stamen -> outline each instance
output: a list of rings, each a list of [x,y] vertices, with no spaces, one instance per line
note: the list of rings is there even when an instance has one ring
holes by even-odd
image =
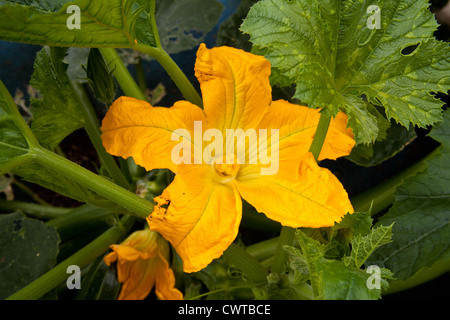
[[[212,165],[215,171],[219,177],[219,181],[223,183],[227,183],[231,181],[235,178],[238,173],[240,168],[240,164],[237,163],[237,158],[235,154],[234,156],[234,160],[232,164],[227,164],[226,161],[226,156],[223,157],[222,162],[223,163],[219,163],[213,162]]]

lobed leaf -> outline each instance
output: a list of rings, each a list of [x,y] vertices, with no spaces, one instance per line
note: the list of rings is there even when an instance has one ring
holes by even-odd
[[[296,92],[294,97],[314,108],[324,108],[323,112],[334,115],[341,109],[349,115],[349,126],[354,130],[357,143],[370,143],[376,140],[379,129],[377,117],[372,114],[370,104],[383,105],[388,120],[392,119],[406,127],[412,124],[421,127],[434,124],[442,120],[441,109],[443,103],[432,95],[436,92],[447,92],[450,87],[450,51],[447,44],[433,39],[433,33],[437,27],[434,17],[428,10],[428,2],[408,0],[385,1],[356,1],[324,0],[311,2],[306,0],[263,0],[253,6],[241,27],[242,31],[249,34],[256,53],[263,54],[272,64],[273,70],[272,81],[282,86],[296,85]],[[372,13],[367,9],[375,4],[379,9],[380,27],[368,28]]]

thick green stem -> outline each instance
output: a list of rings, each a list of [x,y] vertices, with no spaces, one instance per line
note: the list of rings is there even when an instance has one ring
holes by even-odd
[[[202,99],[189,80],[183,72],[173,60],[168,53],[161,48],[151,48],[150,51],[148,47],[142,46],[137,46],[137,50],[150,55],[157,60],[169,75],[183,95],[186,100],[202,108],[203,108],[203,103]]]
[[[140,90],[144,93],[146,92],[147,88],[145,73],[145,72],[142,60],[143,59],[139,58],[137,63],[135,66],[137,79],[137,83],[140,88]]]
[[[87,230],[103,225],[109,220],[113,221],[115,214],[111,211],[93,206],[88,204],[86,204],[71,210],[70,212],[64,215],[46,222],[46,224],[54,227],[59,234],[62,242],[70,238]]]
[[[184,73],[167,53],[161,48],[149,47],[144,45],[134,44],[133,49],[149,55],[157,60],[169,75],[184,96],[186,100],[200,107],[203,107],[203,102],[200,96]],[[126,96],[133,97],[142,100],[147,101],[147,98],[122,61],[114,48],[99,48],[100,51],[110,69],[112,70],[115,77]]]
[[[68,279],[70,275],[67,272],[68,267],[72,265],[78,266],[80,269],[84,267],[106,252],[111,244],[119,242],[126,234],[132,225],[133,221],[133,218],[129,216],[125,216],[119,224],[109,229],[89,244],[77,252],[31,283],[14,294],[7,298],[7,300],[34,300],[38,299]]]
[[[0,200],[0,211],[9,212],[19,210],[30,216],[43,219],[51,219],[60,217],[65,215],[72,210],[69,208],[64,208],[56,207],[45,205],[30,203],[31,202],[10,201]]]
[[[326,137],[331,119],[331,117],[323,114],[321,114],[319,122],[309,151],[313,154],[316,160],[317,161],[319,157],[322,147]]]
[[[25,166],[32,162],[33,158],[27,153],[24,154],[13,158],[6,161],[1,164],[0,171],[0,175],[8,173],[12,171],[16,168],[21,166]],[[24,153],[28,151],[28,149],[23,149]]]
[[[250,245],[246,247],[247,252],[254,257],[259,261],[274,257],[274,253],[277,247],[279,237],[277,237],[266,240]]]
[[[133,49],[149,55],[157,60],[169,75],[183,95],[186,100],[202,108],[203,106],[203,102],[200,96],[186,76],[178,66],[162,47],[155,17],[155,2],[151,2],[149,16],[151,27],[152,29],[156,47],[151,47],[139,44],[133,44]]]
[[[102,143],[99,122],[92,105],[82,85],[77,82],[72,82],[73,88],[79,99],[80,108],[84,115],[85,121],[85,128],[96,150],[101,162],[102,162],[113,180],[119,185],[124,188],[129,189],[131,186],[117,165],[113,157],[107,153]]]
[[[17,127],[21,132],[24,136],[29,146],[29,147],[38,146],[39,143],[30,128],[23,119],[11,95],[0,79],[0,98],[3,98],[8,112],[13,119],[12,119]]]
[[[262,285],[267,282],[267,274],[265,270],[258,261],[252,256],[243,248],[235,244],[231,244],[228,248],[223,254],[224,258],[241,270],[244,274],[255,286],[254,290],[256,298],[263,298],[264,296],[263,290],[260,291],[257,287]]]
[[[287,255],[283,247],[285,245],[292,245],[295,235],[295,229],[288,227],[282,227],[276,250],[271,272],[281,274],[285,273],[286,265]]]
[[[30,152],[34,157],[35,161],[42,165],[63,175],[117,204],[124,208],[128,212],[132,213],[142,218],[146,217],[153,211],[153,203],[150,202],[108,180],[76,164],[47,150],[40,147],[31,149]]]
[[[125,95],[131,97],[145,101],[147,101],[146,95],[142,92],[140,88],[119,56],[114,48],[99,48],[100,51],[108,66],[113,72],[113,74],[120,86]]]
[[[203,103],[200,96],[188,79],[178,66],[162,47],[156,23],[155,14],[155,3],[151,2],[151,6],[149,16],[156,47],[152,47],[137,43],[130,43],[133,49],[149,55],[157,60],[169,75],[186,99],[192,103],[202,107]],[[137,83],[131,75],[126,67],[118,55],[115,49],[111,48],[101,48],[99,49],[110,69],[112,70],[115,77],[126,96],[133,97],[142,100],[147,101],[146,97]]]

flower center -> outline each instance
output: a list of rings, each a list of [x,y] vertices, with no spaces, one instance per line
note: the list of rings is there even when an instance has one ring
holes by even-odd
[[[222,178],[221,182],[225,183],[230,181],[235,178],[235,177],[239,171],[241,165],[237,163],[237,159],[235,155],[234,154],[234,159],[233,163],[229,164],[226,163],[226,157],[223,157],[222,162],[223,163],[217,163],[216,160],[213,164],[214,169],[217,174]]]

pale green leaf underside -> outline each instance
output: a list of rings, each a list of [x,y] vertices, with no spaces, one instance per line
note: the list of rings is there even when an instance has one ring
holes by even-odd
[[[244,32],[250,34],[256,53],[264,54],[273,66],[272,80],[281,85],[296,84],[296,98],[314,108],[325,108],[325,112],[334,115],[341,109],[350,116],[349,126],[355,130],[357,143],[369,143],[375,141],[378,133],[377,119],[371,115],[361,96],[366,96],[369,102],[384,107],[388,118],[408,127],[410,123],[423,127],[441,121],[441,108],[443,103],[432,96],[429,92],[446,92],[450,87],[450,52],[447,44],[439,42],[432,37],[437,25],[434,17],[428,10],[428,2],[411,0],[383,1],[356,1],[324,0],[311,2],[306,0],[263,0],[253,6],[241,27]],[[366,24],[372,12],[366,13],[369,5],[377,5],[380,9],[380,28],[369,29]],[[409,55],[402,54],[402,50],[415,44],[421,44]]]
[[[151,26],[145,14],[132,6],[137,1],[121,0],[105,0],[101,1],[75,0],[64,5],[57,12],[47,12],[34,5],[0,5],[0,36],[1,40],[41,45],[83,47],[130,47],[137,40],[151,46],[155,45]],[[71,25],[70,17],[75,13],[71,11],[67,12],[68,5],[77,5],[80,9],[80,29],[68,29],[67,21]]]

